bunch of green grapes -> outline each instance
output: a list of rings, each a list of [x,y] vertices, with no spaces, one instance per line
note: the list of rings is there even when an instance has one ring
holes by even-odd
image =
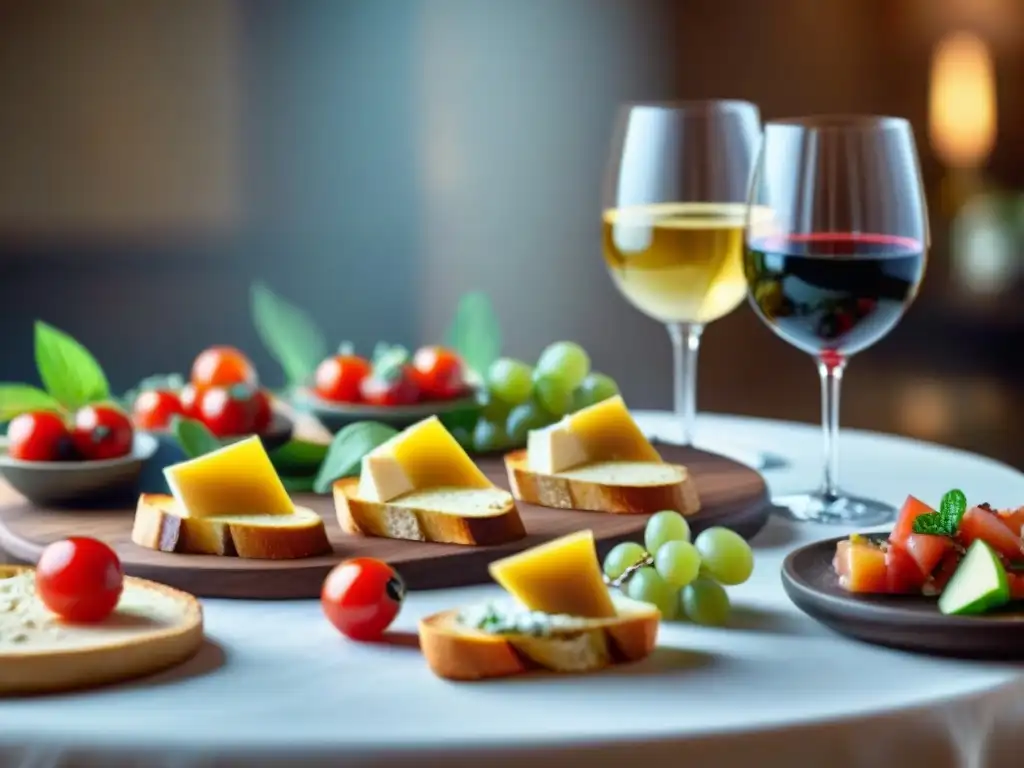
[[[730,600],[724,587],[738,585],[750,578],[754,563],[753,553],[748,543],[734,531],[721,527],[708,528],[691,541],[691,531],[685,518],[676,511],[660,511],[650,518],[645,530],[644,545],[632,542],[619,543],[608,554],[603,565],[605,576],[611,580],[620,579],[632,566],[648,562],[628,576],[621,586],[627,597],[656,605],[665,620],[687,618],[698,624],[714,626],[724,625],[729,619]]]
[[[607,375],[592,371],[589,355],[579,344],[560,340],[544,348],[535,366],[510,358],[500,358],[491,365],[486,376],[486,389],[481,396],[482,411],[474,426],[463,434],[455,435],[470,449],[479,453],[510,449],[525,445],[529,431],[546,427],[564,416],[618,394],[619,390],[615,381]]]

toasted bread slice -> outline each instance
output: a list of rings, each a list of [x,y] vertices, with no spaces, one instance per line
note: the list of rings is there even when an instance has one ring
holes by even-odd
[[[412,492],[385,503],[357,498],[359,478],[345,478],[334,482],[333,492],[339,525],[345,532],[387,538],[469,545],[493,545],[517,540],[525,536],[525,530],[512,496],[500,488],[440,488]]]
[[[187,516],[172,496],[161,494],[142,494],[139,499],[132,534],[132,541],[137,545],[166,552],[228,556],[256,559],[297,559],[327,554],[332,550],[322,518],[311,510],[297,506],[294,514],[233,516],[195,518]]]
[[[649,655],[655,646],[660,619],[659,611],[654,606],[615,595],[617,615],[611,618],[593,619],[574,617],[551,617],[551,625],[540,632],[534,614],[518,609],[529,631],[494,632],[477,629],[473,622],[464,622],[461,617],[488,609],[484,607],[468,611],[451,610],[428,616],[419,622],[419,633],[421,649],[432,671],[442,678],[463,681],[509,676],[537,670],[567,673],[591,672],[616,664],[641,660]]]
[[[528,468],[526,450],[520,450],[505,455],[505,463],[512,492],[517,500],[546,507],[624,514],[648,514],[667,509],[676,510],[684,515],[692,515],[700,510],[700,501],[696,486],[686,467],[662,462],[601,462],[584,465],[552,475],[536,473]]]

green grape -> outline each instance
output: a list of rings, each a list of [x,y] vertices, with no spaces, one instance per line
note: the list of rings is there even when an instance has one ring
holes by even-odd
[[[722,626],[728,621],[730,610],[730,600],[724,588],[716,582],[706,577],[699,577],[682,590],[680,601],[680,609],[685,616],[695,623],[710,626]]]
[[[673,587],[664,581],[653,567],[645,567],[632,574],[626,584],[626,595],[632,599],[652,604],[661,612],[662,619],[669,620],[676,618],[678,614],[679,604],[678,589]]]
[[[507,433],[511,444],[516,445],[522,445],[526,443],[529,431],[543,428],[554,422],[556,418],[547,412],[537,403],[530,401],[516,406],[510,411],[506,424]]]
[[[473,432],[469,429],[463,426],[452,426],[449,431],[463,449],[469,451],[474,450],[474,441]]]
[[[689,525],[683,516],[676,511],[666,510],[655,513],[647,522],[644,536],[645,546],[648,552],[656,553],[666,543],[670,541],[690,541],[690,530]]]
[[[749,545],[740,535],[729,529],[721,527],[712,527],[700,533],[694,543],[700,554],[702,571],[706,575],[725,585],[738,585],[746,581],[752,573],[754,565],[754,558],[752,550]]]
[[[700,556],[693,544],[685,541],[670,541],[663,544],[657,551],[655,555],[655,568],[661,577],[669,584],[678,588],[684,587],[692,582],[698,575],[701,562]]]
[[[480,413],[482,417],[490,421],[499,422],[504,422],[508,416],[512,406],[505,402],[499,399],[488,390],[480,392],[477,397],[478,404],[480,405]]]
[[[590,371],[590,360],[588,355],[582,347],[574,342],[560,341],[550,345],[542,351],[536,366],[542,376],[548,376],[561,380],[570,392],[580,386]]]
[[[503,450],[508,447],[508,439],[503,422],[495,422],[485,419],[480,419],[477,423],[473,435],[473,450],[478,453],[485,453]]]
[[[573,389],[565,386],[560,380],[555,378],[539,377],[534,380],[534,395],[541,406],[547,411],[555,416],[563,416],[572,410],[573,402]]]
[[[642,546],[634,542],[624,542],[617,545],[610,550],[604,561],[603,567],[604,573],[609,579],[618,579],[630,567],[643,559],[647,553]]]
[[[500,358],[491,364],[487,372],[487,385],[490,392],[498,399],[510,405],[515,405],[525,402],[530,396],[533,384],[532,380],[533,372],[532,368],[524,362],[508,358]]]
[[[584,380],[574,393],[576,406],[576,410],[592,405],[619,394],[619,387],[612,378],[602,373],[591,372]]]

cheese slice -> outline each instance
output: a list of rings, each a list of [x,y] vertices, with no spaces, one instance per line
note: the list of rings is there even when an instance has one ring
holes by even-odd
[[[530,611],[590,618],[606,618],[616,616],[616,611],[607,587],[603,580],[592,531],[584,530],[552,541],[517,554],[491,563],[489,569],[492,578]]]
[[[372,451],[363,458],[358,493],[359,498],[366,501],[387,502],[409,493],[434,488],[490,488],[494,485],[476,465],[435,415],[413,425]]]
[[[295,507],[258,436],[252,436],[197,458],[165,468],[164,473],[173,496],[190,517],[204,517],[242,515],[290,515],[295,513]]]
[[[529,432],[527,450],[527,462],[529,470],[542,474],[555,474],[593,462],[630,461],[635,462],[662,462],[661,457],[644,435],[630,414],[621,396],[614,396],[567,416],[553,426]]]

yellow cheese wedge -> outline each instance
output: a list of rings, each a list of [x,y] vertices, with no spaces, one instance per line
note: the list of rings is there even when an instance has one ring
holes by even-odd
[[[492,578],[528,609],[541,612],[591,618],[606,618],[616,616],[616,611],[607,587],[603,580],[592,531],[584,530],[552,541],[517,554],[491,563],[489,569]]]
[[[542,474],[554,474],[589,463],[616,461],[645,462],[662,462],[661,457],[644,435],[630,414],[621,396],[614,396],[567,416],[559,422],[545,429],[533,431],[529,434],[527,459],[529,470]]]
[[[372,451],[363,458],[358,495],[364,501],[388,502],[407,493],[434,488],[489,488],[494,485],[476,465],[435,415],[413,425]]]
[[[295,507],[267,454],[258,436],[253,436],[194,459],[164,468],[164,473],[172,494],[189,517],[204,517],[242,515],[289,515],[295,513]]]

